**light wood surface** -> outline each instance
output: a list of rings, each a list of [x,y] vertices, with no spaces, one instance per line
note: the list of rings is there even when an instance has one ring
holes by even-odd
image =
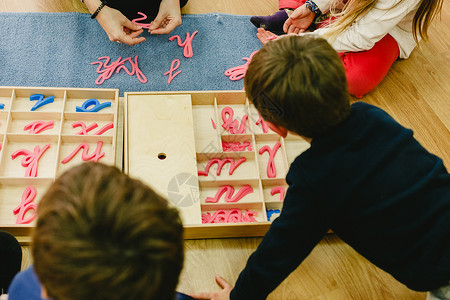
[[[436,19],[429,30],[430,42],[420,42],[421,47],[414,50],[409,59],[395,62],[389,73],[377,89],[368,95],[363,100],[381,107],[387,111],[402,124],[414,130],[416,138],[430,151],[444,159],[445,166],[450,167],[450,50],[450,5],[448,1],[444,1],[441,19]],[[269,299],[389,299],[425,299],[425,294],[411,291],[399,283],[389,275],[372,265],[336,237],[328,235],[314,250],[301,266],[271,295]],[[231,239],[186,241],[186,259],[185,266],[178,289],[183,292],[204,291],[213,291],[219,289],[214,281],[214,275],[221,274],[230,282],[234,282],[249,256],[260,242],[260,238]],[[264,15],[272,13],[277,9],[277,0],[190,0],[187,6],[183,9],[183,13],[199,13],[218,12],[249,15]],[[0,11],[72,11],[82,9],[79,0],[57,0],[0,0]],[[25,251],[23,268],[31,263],[28,246]]]
[[[184,224],[201,224],[201,212],[198,192],[192,192],[192,187],[188,187],[178,180],[188,180],[197,176],[195,143],[191,99],[189,94],[181,95],[155,95],[133,94],[126,93],[126,100],[127,113],[126,140],[125,144],[128,148],[127,167],[128,174],[143,181],[160,194],[178,206]],[[196,191],[198,191],[198,181],[196,187]],[[170,190],[171,185],[175,188]]]

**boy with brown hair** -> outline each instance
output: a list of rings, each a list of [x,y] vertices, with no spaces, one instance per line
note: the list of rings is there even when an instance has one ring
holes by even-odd
[[[38,207],[38,217],[33,236],[32,252],[36,277],[32,267],[16,276],[9,290],[9,300],[22,299],[41,299],[41,290],[39,282],[43,285],[43,299],[48,297],[53,300],[90,299],[102,300],[125,299],[145,300],[152,299],[160,300],[189,299],[180,294],[176,295],[175,290],[183,264],[183,227],[176,209],[169,206],[167,201],[141,182],[131,178],[116,168],[98,163],[84,163],[69,170],[60,176],[51,186],[41,200]]]
[[[422,291],[433,291],[430,299],[450,299],[450,177],[441,159],[431,154],[414,139],[412,131],[403,127],[382,110],[366,103],[358,102],[350,106],[344,69],[335,50],[323,39],[310,36],[286,36],[269,42],[253,57],[245,77],[246,94],[273,130],[283,136],[290,132],[302,136],[311,143],[311,147],[296,158],[290,167],[286,179],[289,185],[280,216],[274,220],[258,248],[251,256],[233,288],[221,277],[215,278],[224,289],[218,293],[203,293],[192,295],[199,299],[265,299],[304,260],[330,229],[367,259],[413,290]]]

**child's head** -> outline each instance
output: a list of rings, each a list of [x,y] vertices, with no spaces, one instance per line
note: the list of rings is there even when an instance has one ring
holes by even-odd
[[[253,58],[248,68],[244,81],[247,97],[255,106],[266,121],[306,137],[312,138],[322,134],[346,118],[350,112],[350,105],[345,71],[338,55],[334,49],[323,39],[310,36],[289,35],[267,43]]]
[[[38,218],[33,238],[33,253],[35,270],[49,297],[54,300],[87,299],[105,300],[118,299],[170,299],[174,299],[176,287],[183,262],[183,228],[177,210],[168,206],[168,202],[140,181],[132,179],[115,168],[97,163],[86,163],[71,169],[60,176],[51,186],[41,200],[38,209]]]

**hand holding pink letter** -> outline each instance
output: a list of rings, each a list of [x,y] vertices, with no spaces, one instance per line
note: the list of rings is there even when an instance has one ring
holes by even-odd
[[[145,41],[145,37],[138,37],[143,31],[142,27],[137,25],[133,23],[119,11],[106,5],[102,9],[99,13],[96,18],[99,23],[112,42],[117,42],[124,43],[131,46]],[[100,5],[100,0],[83,0],[92,15]]]
[[[158,14],[154,20],[151,24],[148,31],[152,34],[167,34],[171,32],[182,23],[181,16],[181,11],[180,6],[178,0],[162,0],[160,6]]]

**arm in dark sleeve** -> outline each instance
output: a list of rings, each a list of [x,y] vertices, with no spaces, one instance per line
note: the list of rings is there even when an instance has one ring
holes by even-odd
[[[290,273],[294,271],[326,234],[329,228],[329,221],[327,217],[321,200],[316,199],[312,192],[308,193],[307,184],[292,184],[287,191],[282,211],[279,217],[273,222],[258,248],[250,257],[245,268],[240,274],[235,286],[230,295],[230,299],[265,299]]]

